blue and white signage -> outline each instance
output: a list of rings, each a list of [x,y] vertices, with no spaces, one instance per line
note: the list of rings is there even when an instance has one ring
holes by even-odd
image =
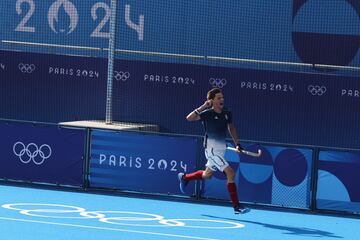
[[[124,190],[140,191],[151,193],[162,193],[179,194],[179,184],[177,176],[179,172],[191,172],[195,170],[196,162],[197,138],[154,135],[140,133],[120,132],[120,133],[104,131],[93,131],[91,137],[90,187],[95,187],[114,188]],[[195,189],[193,184],[188,186],[189,194],[194,194]]]
[[[260,203],[297,208],[309,208],[311,200],[310,189],[311,185],[312,159],[312,150],[310,149],[267,146],[259,146],[252,144],[243,144],[247,150],[256,152],[259,147],[263,151],[262,155],[258,158],[242,155],[229,151],[226,152],[225,157],[233,168],[236,173],[236,179],[240,201],[255,203]],[[206,181],[203,196],[220,199],[229,199],[229,195],[226,189],[226,177],[221,173],[217,172],[211,181]]]
[[[117,14],[117,39],[116,48],[144,52],[158,52],[176,54],[223,57],[288,62],[299,62],[358,66],[360,30],[359,26],[360,4],[357,0],[329,1],[295,0],[279,0],[265,1],[255,5],[253,0],[236,1],[232,0],[213,1],[191,0],[193,1],[163,0],[124,0],[118,1]],[[69,45],[96,48],[104,48],[108,47],[111,0],[0,0],[0,39],[14,41],[61,45]],[[170,55],[162,61],[182,61]],[[72,50],[67,48],[57,50],[68,55]],[[141,60],[147,59],[148,54],[134,56]],[[230,65],[229,60],[215,64]],[[11,48],[16,46],[0,45],[0,48]],[[267,68],[267,65],[259,64],[256,68]],[[51,51],[49,47],[41,49],[41,51]],[[275,64],[271,68],[279,68]],[[33,51],[39,51],[36,47]]]
[[[207,91],[213,87],[223,88],[226,106],[232,110],[234,122],[241,134],[241,139],[254,139],[265,142],[280,142],[293,144],[316,145],[331,147],[358,148],[359,115],[358,106],[360,98],[360,84],[359,77],[266,71],[205,66],[186,64],[178,64],[138,61],[119,60],[115,60],[113,87],[113,119],[117,121],[151,123],[159,125],[163,132],[200,135],[204,133],[200,123],[190,123],[184,119],[191,110],[203,103]],[[107,59],[18,52],[0,51],[0,117],[8,119],[20,119],[44,122],[58,122],[91,119],[105,119]],[[159,106],[148,110],[148,105]],[[58,111],[52,111],[56,105]],[[340,125],[347,128],[339,128]]]
[[[8,122],[0,122],[0,130],[1,134],[0,143],[0,151],[2,154],[0,158],[0,178],[14,180],[46,183],[79,186],[83,186],[83,175],[85,136],[85,130],[61,128],[55,125],[45,125]]]

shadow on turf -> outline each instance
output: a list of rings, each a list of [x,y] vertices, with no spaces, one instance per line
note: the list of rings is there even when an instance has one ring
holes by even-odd
[[[227,218],[210,215],[202,214],[202,216],[212,218],[218,219],[235,221],[243,223],[249,223],[259,225],[268,228],[287,231],[284,234],[294,235],[301,236],[324,237],[335,238],[342,238],[344,237],[334,235],[333,233],[325,231],[314,229],[298,227],[294,227],[284,226],[272,224],[253,221],[234,219],[236,218]]]

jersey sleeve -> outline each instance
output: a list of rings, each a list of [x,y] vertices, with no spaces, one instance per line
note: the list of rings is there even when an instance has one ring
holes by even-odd
[[[202,121],[206,121],[209,117],[209,112],[210,111],[206,110],[204,111],[199,114],[201,122]]]

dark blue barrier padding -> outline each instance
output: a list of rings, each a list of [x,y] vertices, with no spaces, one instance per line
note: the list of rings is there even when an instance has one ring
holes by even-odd
[[[0,171],[0,178],[12,180],[16,180],[45,183],[78,186],[83,186],[83,174],[85,134],[85,130],[75,129],[59,128],[58,126],[26,123],[0,122],[0,130],[1,134],[0,143],[0,149],[1,155],[0,162],[1,166]]]
[[[208,90],[213,87],[221,87],[225,95],[225,103],[233,112],[233,119],[242,139],[271,142],[334,147],[358,148],[358,132],[360,132],[358,104],[360,97],[360,82],[358,77],[348,77],[333,75],[296,73],[225,68],[185,64],[177,64],[119,60],[115,62],[113,92],[113,119],[119,121],[149,123],[159,125],[161,132],[189,134],[203,134],[201,123],[190,123],[185,120],[186,115],[204,102]],[[56,122],[105,118],[107,61],[105,59],[25,53],[6,52],[2,51],[0,55],[4,68],[0,68],[0,118],[48,122]]]
[[[137,133],[98,131],[93,131],[91,135],[90,185],[92,187],[117,188],[115,189],[138,191],[152,193],[180,194],[179,188],[178,173],[183,172],[191,172],[195,170],[196,162],[198,139],[189,137],[175,137],[160,135],[150,135],[141,133]],[[187,187],[189,196],[195,193],[194,182]]]
[[[359,186],[360,178],[359,172],[360,172],[360,152],[344,152],[329,150],[328,151],[324,150],[319,152],[318,173],[316,199],[317,207],[318,209],[343,211],[360,213],[360,190]]]
[[[69,121],[89,119],[99,119],[103,118],[105,111],[105,105],[103,101],[106,97],[106,60],[98,58],[60,56],[55,55],[12,52],[0,52],[0,62],[4,64],[4,68],[0,70],[1,87],[0,90],[0,118],[11,119],[58,123],[64,121]]]

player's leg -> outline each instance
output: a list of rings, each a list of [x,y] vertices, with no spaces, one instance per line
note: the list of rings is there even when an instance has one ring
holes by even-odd
[[[178,174],[179,184],[180,191],[183,193],[185,193],[185,189],[189,182],[189,181],[194,180],[199,180],[203,179],[203,173],[206,171],[202,170],[199,170],[192,173],[180,173]]]
[[[205,179],[211,179],[212,175],[213,175],[213,171],[211,165],[210,167],[209,163],[207,163],[206,168],[202,175],[202,178]]]
[[[235,174],[231,166],[227,166],[223,171],[227,177],[227,189],[229,193],[230,197],[231,200],[234,208],[235,214],[243,214],[248,212],[251,210],[248,208],[246,208],[241,205],[239,201],[238,196],[236,184],[234,180],[235,178]]]
[[[200,170],[190,173],[179,173],[178,175],[180,191],[183,193],[185,193],[185,189],[188,184],[189,181],[196,180],[208,179],[211,178],[213,173],[212,168],[212,163],[213,162],[209,161],[209,154],[207,149],[205,149],[205,155],[208,160],[205,171],[204,170]]]
[[[213,174],[213,169],[212,171],[211,167],[206,167],[205,171],[203,170],[199,170],[192,173],[187,173],[189,174],[183,173],[179,173],[178,176],[179,181],[180,185],[179,185],[181,193],[185,193],[185,189],[188,184],[189,181],[196,180],[209,179],[211,178]]]
[[[234,208],[235,214],[244,213],[245,213],[251,210],[242,206],[241,205],[238,198],[237,190],[235,180],[235,172],[225,159],[224,157],[225,153],[225,150],[218,149],[212,151],[212,157],[210,158],[212,163],[221,171],[227,176],[227,189],[228,191]]]

